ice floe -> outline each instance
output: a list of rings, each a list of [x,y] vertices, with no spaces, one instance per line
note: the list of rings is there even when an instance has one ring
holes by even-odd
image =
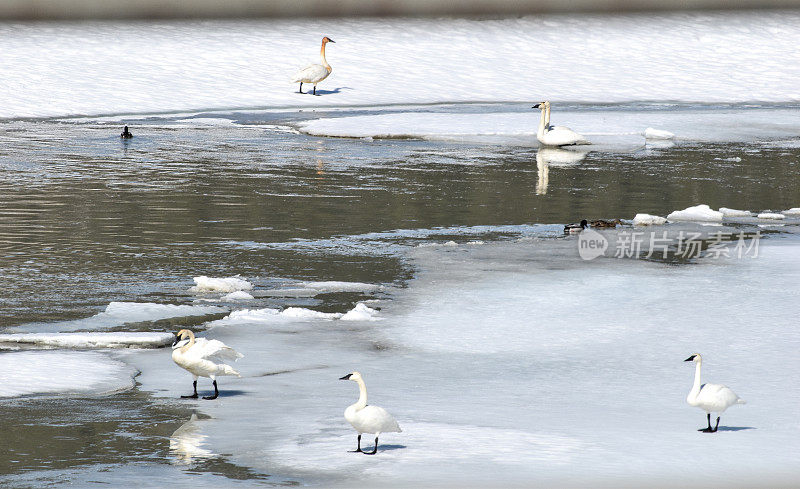
[[[792,208],[785,211],[783,211],[783,214],[794,216],[795,215],[800,215],[800,208]]]
[[[676,136],[671,132],[652,128],[648,127],[644,132],[645,138],[649,140],[671,140]]]
[[[92,395],[109,393],[132,388],[134,384],[133,378],[137,371],[123,362],[112,359],[106,355],[98,352],[70,351],[22,351],[14,352],[0,353],[0,369],[3,373],[3,387],[0,391],[0,398],[39,395]]]
[[[239,291],[232,292],[226,295],[221,298],[222,301],[245,301],[254,299],[254,297],[250,294],[241,290],[237,290]]]
[[[0,334],[0,345],[30,346],[40,348],[73,348],[77,349],[98,348],[156,348],[170,345],[175,337],[172,333],[122,332],[109,333],[99,332],[88,332],[84,333],[20,333]]]
[[[777,213],[768,212],[758,213],[757,218],[761,219],[782,220],[786,218],[786,215],[778,213]]]
[[[752,217],[753,213],[747,210],[740,210],[722,207],[718,210],[723,214],[724,217]]]
[[[633,225],[638,226],[661,225],[665,224],[667,221],[667,219],[662,217],[648,214],[644,213],[637,213],[633,219]]]
[[[35,323],[14,328],[14,330],[25,331],[46,331],[50,332],[101,329],[106,329],[123,325],[127,323],[134,323],[159,320],[179,317],[202,316],[228,312],[227,308],[209,305],[188,305],[129,302],[111,302],[106,307],[104,311],[88,318],[66,321],[47,323]]]
[[[190,288],[190,291],[197,293],[205,293],[214,292],[229,293],[253,289],[253,284],[242,278],[238,275],[229,277],[219,278],[204,276],[193,277],[193,279],[196,285]]]
[[[702,204],[695,206],[689,207],[683,210],[675,211],[667,215],[667,220],[680,221],[696,221],[713,222],[722,221],[723,217],[723,213],[718,211],[712,210],[708,205]]]

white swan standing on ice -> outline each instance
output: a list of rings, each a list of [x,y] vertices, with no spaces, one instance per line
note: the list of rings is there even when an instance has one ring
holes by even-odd
[[[353,372],[340,378],[340,380],[349,380],[357,382],[360,394],[357,402],[346,409],[344,413],[344,417],[353,427],[358,433],[358,445],[355,452],[360,452],[371,455],[377,453],[378,445],[378,438],[381,433],[388,432],[401,432],[402,430],[396,420],[383,408],[371,405],[367,405],[367,394],[365,384],[359,372]],[[372,452],[363,452],[360,446],[362,433],[375,434],[375,446]]]
[[[325,52],[327,42],[336,43],[327,37],[323,37],[322,41],[320,54],[321,60],[321,64],[312,64],[299,71],[294,77],[293,82],[300,82],[299,93],[302,93],[302,83],[313,83],[314,86],[312,94],[316,96],[316,85],[329,76],[332,70],[326,59]]]
[[[198,398],[197,387],[198,377],[208,377],[213,381],[214,396],[204,396],[203,399],[212,400],[217,398],[219,393],[215,376],[227,375],[241,377],[239,373],[229,365],[221,363],[228,360],[235,361],[244,356],[218,340],[208,340],[204,338],[196,339],[192,331],[183,328],[176,335],[176,339],[172,346],[172,359],[177,365],[190,372],[193,376],[193,394],[181,398]]]
[[[702,359],[700,354],[695,354],[684,360],[687,362],[691,361],[696,363],[696,368],[693,387],[687,397],[687,402],[689,405],[703,409],[707,413],[708,427],[697,431],[709,432],[712,433],[717,431],[719,424],[721,414],[729,407],[736,404],[745,404],[746,402],[738,397],[731,389],[723,385],[715,384],[700,384]],[[711,423],[711,413],[718,413],[716,425],[712,430]]]
[[[537,133],[537,138],[540,143],[545,146],[558,146],[590,144],[590,142],[583,136],[566,127],[560,126],[550,126],[549,121],[549,109],[550,103],[546,101],[537,104],[532,107],[541,109],[541,113],[540,122]]]

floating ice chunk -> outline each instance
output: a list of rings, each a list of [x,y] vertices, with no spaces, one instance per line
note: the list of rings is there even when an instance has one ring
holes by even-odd
[[[645,138],[649,140],[669,140],[674,138],[675,136],[674,134],[668,131],[664,130],[655,129],[649,126],[644,133]]]
[[[484,241],[480,240],[473,240],[475,241],[470,241],[465,244],[469,245],[484,245],[485,243]]]
[[[321,293],[342,292],[371,292],[380,289],[380,285],[355,282],[327,281],[320,281],[316,282],[307,282],[303,283],[304,287],[317,290]]]
[[[667,219],[662,217],[643,213],[639,213],[634,217],[633,221],[633,225],[638,226],[658,225],[662,225],[666,223]]]
[[[70,331],[108,328],[130,323],[153,321],[177,317],[200,316],[211,314],[225,313],[229,310],[223,307],[206,305],[184,305],[130,302],[111,302],[106,307],[105,311],[90,317],[75,320],[49,323],[34,323],[15,328],[16,330],[29,331]]]
[[[740,162],[742,161],[741,157],[729,157],[725,158],[714,158],[714,160],[722,161],[735,162]]]
[[[280,312],[279,315],[286,318],[307,319],[325,319],[330,320],[342,317],[342,313],[325,313],[304,308],[294,307],[289,307]]]
[[[708,221],[712,222],[717,221],[722,221],[723,215],[721,212],[713,210],[707,205],[702,204],[695,206],[686,208],[686,209],[670,213],[667,217],[668,220],[693,221]]]
[[[174,339],[174,335],[170,333],[124,332],[113,333],[94,332],[90,333],[34,333],[0,334],[0,344],[27,345],[43,348],[126,348],[130,347],[147,348],[156,348],[170,345]]]
[[[132,367],[98,352],[62,351],[25,351],[0,354],[0,369],[3,373],[3,387],[0,391],[0,398],[39,395],[68,394],[102,394],[129,389],[134,386],[133,378],[137,371]]]
[[[189,289],[192,292],[197,292],[201,293],[210,292],[216,292],[229,293],[244,290],[252,290],[254,285],[237,275],[224,278],[216,278],[205,276],[193,277],[196,285]]]
[[[255,298],[252,295],[246,292],[240,290],[238,291],[232,292],[222,297],[221,300],[226,301],[238,301],[251,300]]]
[[[358,303],[355,307],[339,318],[344,321],[371,321],[380,320],[376,316],[378,311],[369,307],[362,303]]]
[[[752,217],[753,213],[747,210],[739,210],[722,207],[718,210],[723,214],[724,217]]]
[[[442,244],[444,246],[449,246],[453,247],[458,245],[457,244],[456,242],[451,240],[452,241],[448,241]]]
[[[800,207],[796,208],[792,208],[782,212],[784,213],[782,214],[789,215],[800,215]]]
[[[787,217],[783,214],[767,212],[766,212],[756,215],[760,219],[764,219],[781,220],[786,218]]]

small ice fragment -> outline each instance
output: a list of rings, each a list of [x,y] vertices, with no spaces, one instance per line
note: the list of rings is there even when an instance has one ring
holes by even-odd
[[[723,215],[721,212],[713,210],[707,205],[703,204],[695,206],[689,207],[683,210],[671,212],[667,217],[668,220],[691,221],[705,221],[707,222],[722,221]]]
[[[190,292],[216,292],[229,293],[244,290],[252,290],[254,285],[243,279],[238,275],[224,278],[217,278],[205,276],[193,277],[196,285],[190,288]]]
[[[747,210],[739,210],[722,207],[718,210],[723,214],[724,217],[750,217],[754,214]]]
[[[782,214],[789,215],[800,215],[800,207],[795,207],[797,208],[792,208],[782,212],[784,213]]]
[[[484,241],[480,240],[473,240],[475,241],[470,241],[465,244],[469,245],[481,245],[485,244]]]
[[[346,321],[374,321],[380,318],[375,317],[379,312],[375,309],[370,308],[363,303],[359,302],[355,307],[343,315],[340,319]]]
[[[736,162],[740,162],[743,160],[739,157],[730,157],[726,158],[714,158],[714,160],[721,161]]]
[[[760,219],[767,219],[780,220],[785,219],[786,216],[783,214],[767,212],[763,212],[765,213],[761,213],[756,216]]]
[[[667,219],[659,216],[651,215],[644,213],[638,213],[633,219],[633,225],[637,226],[658,225],[662,225],[666,223]]]
[[[246,292],[240,290],[238,291],[232,292],[222,297],[221,300],[226,301],[238,301],[251,300],[255,298],[252,295]]]
[[[457,243],[451,240],[452,241],[450,241],[443,243],[443,246],[457,246]]]
[[[672,139],[676,136],[669,131],[656,129],[649,127],[644,132],[645,139],[662,140],[668,140]]]

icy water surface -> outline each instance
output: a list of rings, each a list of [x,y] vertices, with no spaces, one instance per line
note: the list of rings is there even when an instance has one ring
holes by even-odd
[[[790,328],[796,296],[797,218],[777,223],[752,218],[725,224],[724,231],[761,231],[770,251],[763,260],[694,260],[677,265],[650,260],[579,260],[574,240],[563,239],[562,224],[586,218],[631,218],[640,211],[662,216],[696,204],[776,212],[800,206],[800,148],[785,136],[735,143],[684,142],[658,146],[637,143],[577,152],[542,151],[517,136],[452,140],[325,138],[298,133],[303,123],[318,117],[440,111],[453,117],[518,111],[517,106],[489,105],[315,112],[254,112],[127,118],[136,137],[120,141],[120,118],[0,122],[0,279],[1,327],[7,332],[112,331],[164,332],[187,326],[224,341],[246,355],[237,365],[244,379],[223,378],[218,401],[180,401],[192,378],[172,365],[167,349],[100,350],[103,355],[141,371],[134,389],[117,392],[66,392],[0,400],[7,450],[0,452],[1,483],[13,486],[145,480],[145,485],[300,484],[424,484],[526,482],[645,481],[671,474],[674,482],[698,483],[696,459],[740,482],[767,470],[779,481],[796,473],[775,446],[795,447],[791,406],[767,416],[769,391],[743,364],[767,356],[766,365],[778,365],[799,341]],[[705,447],[726,456],[708,461],[695,442],[704,415],[682,404],[693,372],[679,361],[700,348],[711,355],[708,371],[754,397],[750,406],[731,408],[729,429]],[[357,368],[365,374],[371,395],[397,415],[405,433],[385,436],[380,454],[372,459],[345,452],[356,440],[340,414],[355,397],[354,386],[335,379]],[[194,277],[238,277],[253,285],[249,301],[223,297],[231,290],[192,291]],[[354,321],[343,315],[361,303],[373,312]],[[743,469],[730,471],[753,450],[762,453]],[[796,407],[796,388],[775,402]],[[642,451],[661,463],[630,463]],[[597,112],[595,106],[571,106],[578,113]],[[757,327],[728,326],[751,320]],[[780,435],[779,422],[792,426]]]

